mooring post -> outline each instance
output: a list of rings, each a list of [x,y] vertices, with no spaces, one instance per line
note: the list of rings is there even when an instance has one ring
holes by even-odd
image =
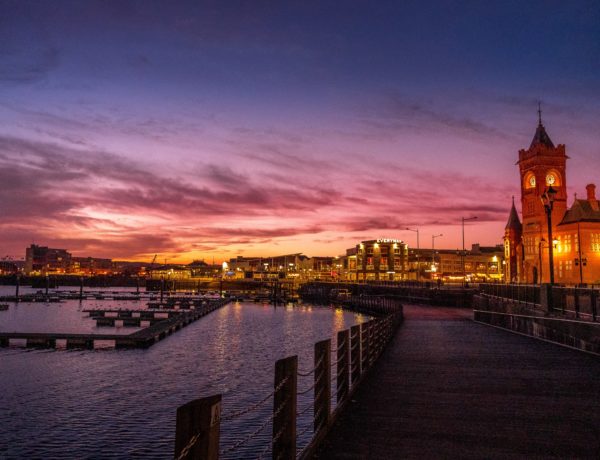
[[[139,294],[140,290],[139,280],[139,278],[137,275],[136,277],[136,294],[140,295]]]
[[[160,294],[160,302],[162,305],[163,301],[164,293],[165,283],[164,276],[162,279],[161,277]]]
[[[80,287],[79,300],[82,300],[83,298],[83,287],[84,281],[83,277],[80,277]]]
[[[337,401],[338,405],[344,401],[347,398],[349,390],[349,366],[350,344],[350,331],[348,330],[338,331],[337,338]]]
[[[351,382],[352,388],[358,382],[360,378],[362,365],[361,358],[361,330],[360,325],[356,325],[351,327],[351,333],[350,337],[351,343],[350,353],[351,365]]]
[[[221,394],[191,401],[177,409],[176,422],[175,459],[195,460],[197,459],[218,460],[219,451],[221,400]]]
[[[46,275],[46,283],[45,292],[45,296],[48,297],[49,293],[49,277],[50,276]]]
[[[296,421],[297,399],[297,356],[293,356],[276,361],[275,367],[275,374],[274,387],[275,389],[273,411],[272,451],[272,458],[278,458],[289,460],[296,458]]]
[[[16,279],[16,290],[15,294],[16,302],[19,302],[19,298],[20,282],[20,276],[21,275],[17,274]]]
[[[327,339],[316,343],[314,347],[314,361],[315,365],[314,380],[314,431],[315,435],[323,428],[328,425],[330,418],[331,384],[331,340]]]

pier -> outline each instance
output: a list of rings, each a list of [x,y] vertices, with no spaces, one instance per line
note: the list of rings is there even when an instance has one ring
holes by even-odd
[[[600,362],[597,357],[473,322],[471,310],[422,306],[405,306],[405,321],[387,349],[353,397],[353,401],[333,426],[314,458],[484,458],[598,458],[600,454],[600,388],[596,382],[600,371]]]
[[[95,348],[96,342],[111,342],[116,349],[129,348],[147,348],[182,328],[230,302],[230,299],[212,299],[206,301],[206,304],[198,308],[187,310],[168,311],[120,310],[88,310],[90,316],[96,319],[98,325],[114,325],[116,321],[123,321],[124,325],[141,325],[141,321],[148,321],[150,326],[127,335],[123,334],[87,334],[65,333],[40,333],[0,332],[0,347],[7,347],[11,345],[11,340],[24,340],[27,348],[76,348],[91,349]]]

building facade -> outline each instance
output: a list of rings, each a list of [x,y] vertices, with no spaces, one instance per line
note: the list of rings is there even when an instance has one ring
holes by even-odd
[[[362,241],[354,248],[349,249],[346,256],[344,278],[350,281],[370,281],[381,280],[398,281],[408,279],[408,245],[401,240],[391,239],[379,239],[375,240]]]
[[[540,113],[539,122],[533,139],[528,149],[519,150],[519,166],[521,190],[522,224],[519,220],[513,205],[505,231],[504,238],[507,280],[533,284],[550,282],[550,247],[554,256],[554,282],[561,284],[596,283],[600,281],[600,216],[599,203],[595,195],[595,187],[592,183],[586,187],[587,195],[585,200],[575,198],[570,208],[567,204],[566,148],[563,144],[555,146],[548,135],[542,122]],[[556,193],[550,214],[551,219],[552,241],[549,241],[548,216],[543,201],[544,196],[549,190]]]
[[[71,254],[64,249],[56,249],[32,244],[26,251],[25,266],[24,270],[26,274],[47,274],[54,273],[59,274],[68,273],[71,268]]]

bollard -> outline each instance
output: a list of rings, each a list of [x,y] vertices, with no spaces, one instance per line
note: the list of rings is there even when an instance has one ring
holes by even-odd
[[[336,381],[337,385],[337,401],[338,405],[344,401],[347,398],[349,390],[349,365],[350,343],[350,335],[349,330],[338,331],[337,338],[337,377]]]
[[[369,345],[368,336],[369,332],[368,330],[369,326],[368,322],[360,324],[361,332],[360,336],[361,338],[361,374],[367,371],[369,367]]]
[[[297,398],[297,356],[293,356],[276,361],[275,369],[274,393],[272,444],[273,448],[272,457],[284,459],[288,460],[296,458],[296,420]]]
[[[140,290],[139,281],[139,277],[136,276],[136,294],[138,294],[139,296]]]
[[[351,385],[354,386],[359,380],[362,372],[361,370],[362,366],[361,357],[361,329],[359,324],[355,326],[351,327],[351,346],[350,350],[351,368]]]
[[[195,400],[177,408],[176,420],[175,458],[180,459],[193,460],[198,459],[217,460],[219,455],[220,422],[221,404],[221,394]],[[195,443],[192,438],[196,438]]]
[[[80,287],[79,300],[82,300],[83,298],[83,286],[84,282],[83,277],[80,277]]]
[[[328,425],[330,420],[331,381],[331,340],[327,339],[316,343],[314,349],[314,353],[315,371],[314,375],[315,383],[314,393],[315,397],[314,404],[314,432],[316,437],[319,431]]]
[[[49,291],[49,277],[50,276],[46,275],[46,283],[45,292],[45,296],[48,297]]]

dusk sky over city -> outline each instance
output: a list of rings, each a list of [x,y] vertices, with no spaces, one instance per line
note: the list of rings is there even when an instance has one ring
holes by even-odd
[[[296,2],[0,1],[0,256],[24,257],[25,247],[33,243],[69,249],[73,254],[139,260],[151,259],[155,253],[174,261],[303,252],[308,255],[340,255],[361,240],[383,237],[402,239],[416,247],[416,235],[404,228],[420,228],[421,247],[430,247],[432,234],[442,234],[435,247],[461,247],[461,217],[479,216],[467,226],[467,243],[500,244],[513,196],[519,197],[518,150],[529,146],[537,125],[538,100],[542,100],[543,122],[554,144],[567,144],[569,202],[591,182],[600,185],[600,11],[598,1],[557,2]]]

